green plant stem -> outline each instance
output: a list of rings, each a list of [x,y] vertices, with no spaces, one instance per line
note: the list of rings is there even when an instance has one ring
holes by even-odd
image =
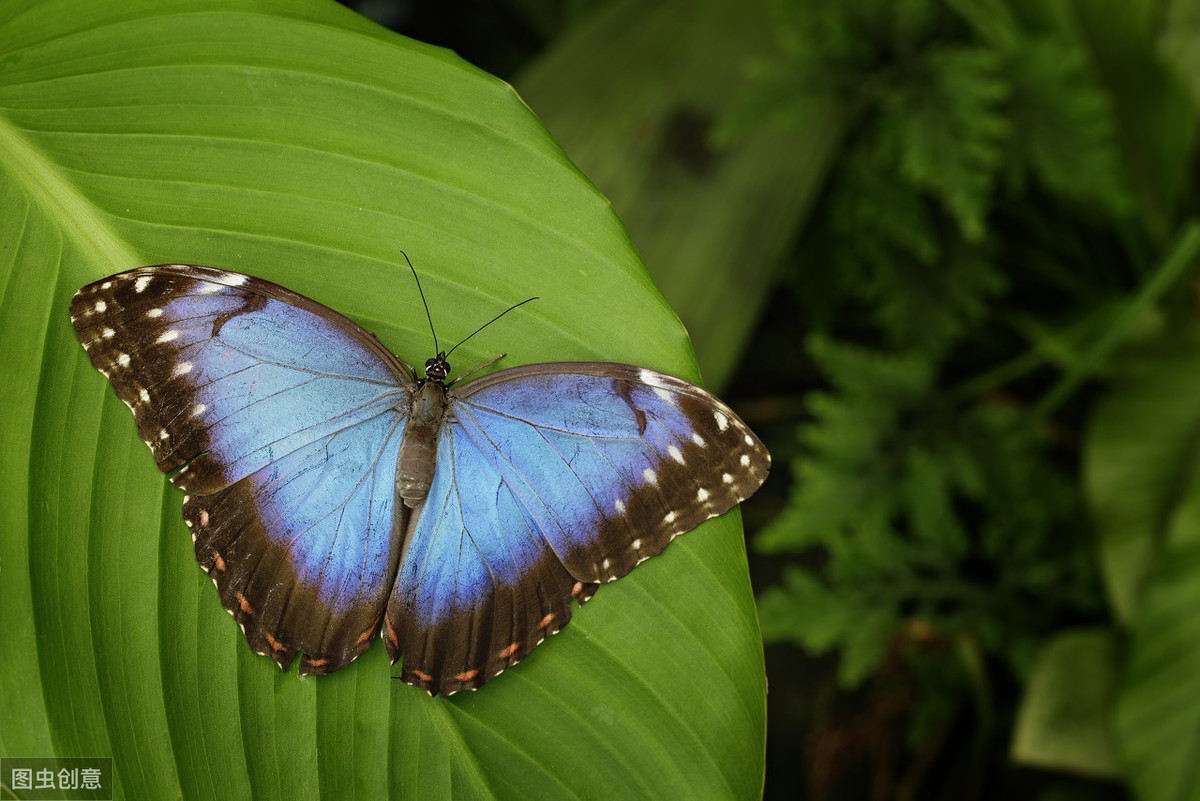
[[[983,781],[988,750],[996,720],[991,683],[988,673],[986,658],[978,640],[972,634],[964,634],[956,638],[957,650],[964,669],[970,680],[976,704],[977,717],[970,755],[972,765],[967,775],[973,783]],[[973,786],[967,797],[982,797],[982,786]]]
[[[979,395],[992,389],[1009,383],[1043,366],[1047,360],[1046,355],[1036,349],[1031,348],[1019,356],[961,383],[947,392],[946,396],[953,405]]]
[[[1059,381],[1034,407],[1035,415],[1042,417],[1048,416],[1064,402],[1080,383],[1099,368],[1114,348],[1122,342],[1141,314],[1179,279],[1194,261],[1200,248],[1200,222],[1191,221],[1185,227],[1166,257],[1147,279],[1138,294],[1112,314],[1112,323],[1075,362]],[[946,398],[953,404],[960,403],[1028,374],[1052,361],[1047,354],[1036,347],[1020,355],[961,383],[946,393]]]
[[[1034,407],[1035,416],[1048,417],[1071,396],[1080,383],[1102,365],[1111,353],[1126,337],[1127,333],[1146,310],[1174,285],[1193,263],[1200,252],[1200,222],[1193,220],[1187,223],[1158,266],[1147,277],[1139,291],[1114,314],[1111,325],[1097,336],[1092,344],[1039,402]]]

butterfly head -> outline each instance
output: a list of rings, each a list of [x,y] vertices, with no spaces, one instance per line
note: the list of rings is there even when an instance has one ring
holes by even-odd
[[[428,359],[425,364],[425,380],[432,380],[442,384],[449,374],[451,367],[447,360],[445,352],[439,352],[435,358]]]

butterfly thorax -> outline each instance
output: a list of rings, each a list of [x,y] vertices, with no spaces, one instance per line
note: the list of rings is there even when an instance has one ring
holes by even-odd
[[[400,448],[396,478],[396,493],[406,506],[414,509],[424,501],[432,481],[439,434],[447,407],[445,378],[450,368],[443,353],[426,362],[426,376],[411,395],[408,417]]]

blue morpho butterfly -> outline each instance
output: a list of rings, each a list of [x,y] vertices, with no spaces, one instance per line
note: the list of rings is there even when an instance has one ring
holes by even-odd
[[[577,362],[533,364],[494,372],[464,383],[446,382],[450,367],[443,352],[426,362],[424,379],[357,324],[317,302],[259,278],[202,266],[173,264],[137,268],[90,284],[75,294],[69,311],[73,327],[89,357],[132,411],[140,435],[171,482],[184,490],[183,513],[198,559],[255,652],[270,657],[284,670],[300,652],[300,673],[326,674],[351,662],[379,631],[393,663],[402,658],[402,679],[433,694],[477,688],[511,666],[570,620],[569,599],[585,602],[602,582],[615,580],[663,549],[672,538],[733,507],[762,485],[771,461],[765,447],[729,408],[705,390],[669,375],[626,364]]]

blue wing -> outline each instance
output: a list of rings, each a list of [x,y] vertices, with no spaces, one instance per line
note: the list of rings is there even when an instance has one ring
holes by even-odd
[[[518,660],[569,620],[569,598],[587,599],[599,583],[622,577],[641,561],[660,552],[673,537],[729,509],[760,486],[770,466],[768,452],[732,411],[709,393],[680,379],[629,365],[594,363],[559,363],[512,368],[475,380],[451,395],[449,420],[441,430],[433,484],[410,529],[387,613],[384,636],[393,659],[403,658],[403,679],[433,692],[449,693],[477,687]]]
[[[411,512],[395,502],[397,469],[413,388],[412,371],[357,325],[321,305],[266,281],[204,267],[165,265],[134,270],[86,286],[72,299],[71,322],[89,357],[129,408],[160,469],[185,490],[184,511],[198,558],[254,650],[285,666],[302,651],[302,672],[334,671],[365,650],[383,618],[390,657],[403,659],[403,678],[434,693],[478,687],[520,658],[570,619],[569,599],[587,600],[600,582],[619,578],[681,533],[734,506],[763,483],[770,457],[737,416],[710,394],[679,379],[628,365],[585,363],[544,364],[499,371],[448,393],[431,485],[423,504]]]
[[[399,553],[393,489],[403,424],[397,415],[380,415],[302,447],[226,488],[207,495],[186,495],[182,512],[193,535],[197,559],[212,578],[224,605],[240,624],[251,648],[286,668],[299,650],[302,654],[300,673],[327,673],[350,662],[369,647],[391,588]]]
[[[71,321],[91,360],[133,412],[141,436],[163,472],[179,470],[170,480],[185,490],[184,516],[194,536],[197,559],[213,578],[226,608],[238,619],[251,646],[286,666],[298,650],[307,655],[300,669],[319,673],[335,669],[364,650],[391,586],[400,547],[394,532],[394,477],[406,406],[413,384],[406,369],[375,338],[341,315],[279,286],[247,276],[198,266],[163,265],[136,269],[86,286],[72,299]]]

